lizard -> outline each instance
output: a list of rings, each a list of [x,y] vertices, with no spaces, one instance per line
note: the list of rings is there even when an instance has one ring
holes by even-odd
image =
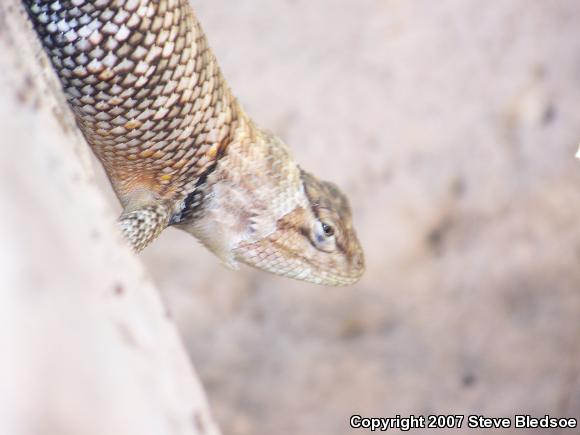
[[[224,78],[195,13],[187,0],[23,0],[31,21],[56,72],[80,130],[101,163],[123,208],[119,221],[122,232],[135,251],[140,252],[167,227],[175,227],[190,233],[231,268],[237,269],[241,263],[282,276],[330,286],[351,285],[358,281],[364,272],[364,254],[354,228],[348,199],[335,184],[321,180],[299,167],[286,144],[272,133],[257,126],[234,96]]]

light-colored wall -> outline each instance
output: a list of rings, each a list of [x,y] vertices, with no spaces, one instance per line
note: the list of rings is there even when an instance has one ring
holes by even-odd
[[[0,435],[219,435],[204,394],[173,323],[168,318],[160,297],[139,260],[131,254],[114,225],[115,217],[97,185],[91,168],[88,148],[80,138],[57,81],[18,0],[1,0],[0,5]]]

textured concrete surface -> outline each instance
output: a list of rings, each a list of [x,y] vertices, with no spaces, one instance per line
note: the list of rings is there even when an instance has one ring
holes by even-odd
[[[517,412],[580,416],[580,163],[573,158],[580,136],[580,4],[575,0],[532,1],[420,0],[251,0],[193,1],[232,88],[255,119],[286,139],[305,168],[338,182],[351,196],[360,238],[366,249],[368,272],[357,286],[342,289],[322,288],[265,275],[248,269],[236,273],[225,269],[189,236],[170,230],[143,255],[183,333],[225,434],[349,434],[348,419],[353,412],[371,416],[440,413],[478,413],[490,416],[510,416]]]

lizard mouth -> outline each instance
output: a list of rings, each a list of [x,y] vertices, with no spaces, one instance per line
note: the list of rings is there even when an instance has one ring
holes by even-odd
[[[352,285],[359,281],[364,272],[364,259],[362,252],[350,261],[351,267],[343,267],[335,266],[331,263],[321,265],[305,256],[297,253],[285,246],[268,239],[256,242],[241,245],[234,251],[236,259],[245,264],[264,271],[289,278],[300,280],[315,284],[327,286],[347,286]]]

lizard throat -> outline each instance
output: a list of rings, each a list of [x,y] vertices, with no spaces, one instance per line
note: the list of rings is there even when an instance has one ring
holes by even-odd
[[[207,171],[197,184],[195,189],[184,199],[181,209],[173,218],[171,223],[192,234],[229,266],[235,268],[240,246],[258,242],[267,238],[278,230],[277,225],[281,218],[300,208],[308,208],[308,202],[300,175],[300,169],[291,158],[287,147],[277,139],[256,129],[239,134],[236,141],[229,145],[226,152],[211,171]]]

